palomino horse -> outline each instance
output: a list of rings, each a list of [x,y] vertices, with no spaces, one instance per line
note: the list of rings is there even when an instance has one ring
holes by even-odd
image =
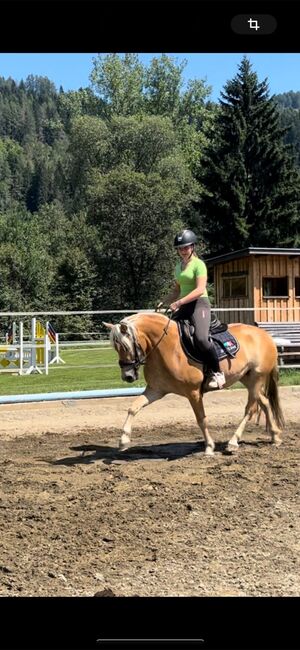
[[[203,403],[203,385],[204,378],[202,366],[188,360],[182,349],[176,323],[163,314],[155,313],[139,313],[124,319],[118,324],[103,323],[111,330],[110,336],[112,344],[118,353],[122,379],[128,382],[134,382],[138,377],[138,368],[144,364],[144,375],[147,383],[144,393],[135,400],[129,409],[120,440],[119,450],[126,450],[129,446],[133,419],[142,408],[171,392],[185,397],[189,400],[205,440],[205,453],[211,455],[214,451],[215,444],[208,430]],[[232,451],[236,448],[247,423],[260,405],[266,416],[267,428],[271,434],[273,443],[278,445],[282,442],[280,436],[284,420],[279,402],[277,382],[278,378],[277,361],[277,348],[272,338],[266,331],[255,326],[240,324],[232,324],[227,327],[240,343],[240,348],[234,358],[227,357],[220,362],[220,368],[225,374],[226,380],[225,389],[240,380],[248,388],[248,399],[244,416],[228,444],[228,450]]]

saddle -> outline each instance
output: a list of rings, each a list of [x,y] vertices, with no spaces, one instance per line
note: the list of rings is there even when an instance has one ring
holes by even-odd
[[[239,343],[236,339],[228,330],[228,326],[220,321],[212,311],[211,313],[211,321],[209,331],[209,338],[213,343],[219,360],[223,359],[227,357],[234,358],[240,347]],[[187,357],[194,361],[201,364],[205,363],[201,353],[196,346],[194,340],[194,327],[189,320],[177,320],[178,329],[181,345]]]

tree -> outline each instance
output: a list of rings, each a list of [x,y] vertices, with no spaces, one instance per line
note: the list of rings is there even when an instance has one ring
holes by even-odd
[[[117,308],[140,308],[147,305],[151,306],[158,298],[173,275],[174,253],[172,245],[183,205],[190,200],[187,187],[182,187],[177,177],[155,173],[146,174],[134,171],[124,164],[105,175],[95,178],[91,191],[90,219],[96,226],[102,248],[98,256],[99,274],[103,280],[99,285],[99,298],[103,304],[109,304]],[[165,160],[165,172],[168,164]],[[181,163],[176,167],[178,172]]]
[[[131,115],[139,113],[142,109],[143,105],[143,94],[142,94],[145,78],[145,71],[144,67],[139,61],[138,54],[126,53],[123,58],[117,54],[110,54],[106,56],[98,55],[93,61],[93,69],[90,75],[92,85],[106,106],[106,112],[108,117],[112,114],[121,115]]]
[[[113,117],[108,126],[110,133],[110,140],[109,151],[107,151],[107,159],[109,167],[112,168],[123,163],[129,165],[136,171],[148,173],[156,169],[160,161],[170,154],[176,148],[176,135],[171,121],[168,117],[152,116],[145,116],[139,117]]]
[[[28,189],[30,183],[32,170],[23,148],[15,141],[9,138],[0,138],[0,209],[4,210],[9,208],[19,202],[23,204],[25,195]]]
[[[106,170],[108,166],[107,157],[109,154],[109,132],[108,127],[104,121],[98,117],[85,115],[76,117],[71,124],[69,154],[68,164],[70,193],[73,198],[72,203],[72,207],[78,209],[83,208],[86,202],[86,190],[92,168],[96,167],[102,171]]]
[[[179,64],[172,57],[168,57],[165,53],[159,58],[153,58],[147,71],[146,76],[145,90],[146,108],[147,112],[157,115],[167,115],[170,117],[178,114],[181,100],[181,89],[183,85],[183,80],[182,75],[183,71],[186,66],[186,60]]]
[[[166,116],[178,126],[181,122],[193,124],[199,131],[203,123],[205,101],[211,91],[204,80],[189,80],[185,86],[183,72],[187,64],[186,59],[179,63],[176,57],[171,57],[164,54],[151,60],[148,68],[141,63],[137,54],[125,54],[123,58],[118,54],[109,54],[105,56],[99,55],[93,62],[93,69],[90,75],[91,85],[100,96],[102,103],[102,117],[140,115],[141,113],[158,116]]]
[[[27,151],[27,161],[31,168],[31,177],[26,194],[26,207],[31,212],[35,212],[39,210],[41,206],[51,202],[57,198],[60,198],[62,185],[61,180],[58,176],[57,169],[59,165],[64,165],[66,154],[66,143],[62,141],[50,146],[36,140]]]
[[[65,92],[61,88],[58,97],[58,111],[66,132],[70,132],[71,125],[74,118],[86,115],[98,115],[100,118],[105,116],[105,103],[97,97],[90,88],[81,88],[77,91],[71,91]]]
[[[284,138],[284,142],[290,145],[291,149],[294,153],[295,157],[295,161],[300,169],[300,109],[291,108],[287,108],[280,111],[280,118],[282,127],[284,128],[286,132]]]
[[[295,166],[293,156],[283,142],[284,130],[280,125],[280,115],[274,99],[269,97],[267,80],[260,82],[248,59],[244,57],[239,65],[238,74],[225,85],[220,107],[212,129],[210,142],[206,150],[204,169],[201,179],[205,189],[201,204],[206,238],[211,252],[223,252],[250,246],[264,246],[293,245],[299,225],[299,173]]]
[[[1,281],[0,290],[0,310],[12,310],[43,309],[49,300],[52,277],[52,266],[48,248],[48,234],[43,232],[41,223],[37,216],[33,216],[24,209],[14,208],[0,214],[1,241],[0,246]]]

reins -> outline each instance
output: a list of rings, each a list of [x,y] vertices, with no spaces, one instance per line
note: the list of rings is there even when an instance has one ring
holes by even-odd
[[[163,328],[163,332],[157,343],[153,346],[149,352],[144,358],[144,359],[140,361],[140,365],[144,365],[147,359],[153,351],[157,348],[164,337],[168,334],[168,330],[170,323],[172,319],[173,311],[169,317],[167,317],[168,321],[167,325]],[[169,307],[167,307],[166,312],[167,313],[169,309]]]

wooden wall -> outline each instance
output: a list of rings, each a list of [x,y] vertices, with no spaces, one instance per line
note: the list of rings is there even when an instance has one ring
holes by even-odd
[[[300,256],[295,257],[287,255],[251,255],[246,257],[218,264],[214,268],[215,301],[216,307],[234,309],[230,312],[222,311],[217,313],[222,322],[237,322],[252,323],[256,321],[275,322],[300,321],[300,298],[295,298],[295,277],[300,277]],[[248,295],[244,298],[224,298],[222,288],[224,274],[235,274],[239,272],[246,272],[248,280]],[[263,298],[263,277],[284,277],[288,275],[288,298]],[[244,309],[251,307],[258,308],[253,311],[235,311],[234,308]]]
[[[300,257],[294,257],[287,255],[262,255],[253,257],[254,293],[254,307],[261,308],[255,311],[255,320],[269,322],[291,322],[300,320],[300,298],[295,298],[295,277],[300,275]],[[288,298],[265,298],[263,295],[263,278],[266,277],[288,277]]]
[[[253,312],[249,311],[234,311],[235,308],[239,309],[253,307],[253,283],[251,267],[251,263],[252,261],[250,257],[246,257],[229,261],[225,263],[218,264],[214,269],[215,302],[216,306],[221,308],[232,309],[233,311],[224,311],[218,312],[218,316],[222,322],[228,323],[233,322],[253,323]],[[244,298],[223,298],[222,286],[223,282],[224,274],[235,274],[239,272],[245,272],[247,276],[248,290],[248,295]]]

